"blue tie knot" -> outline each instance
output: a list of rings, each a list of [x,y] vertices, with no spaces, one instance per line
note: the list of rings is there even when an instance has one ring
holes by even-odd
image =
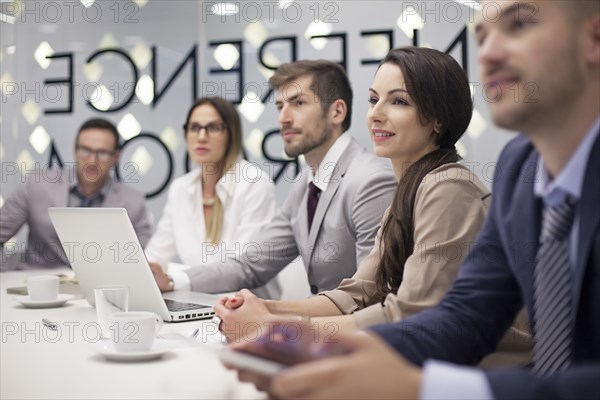
[[[562,240],[568,236],[573,222],[574,210],[574,202],[568,199],[564,202],[554,207],[545,207],[542,223],[541,241],[549,240]]]

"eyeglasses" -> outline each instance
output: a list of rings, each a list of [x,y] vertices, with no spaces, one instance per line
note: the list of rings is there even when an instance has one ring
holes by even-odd
[[[188,134],[192,134],[197,137],[199,136],[201,132],[204,128],[209,136],[217,136],[223,133],[226,129],[226,123],[210,123],[206,125],[202,125],[194,123],[190,124],[185,124],[183,127],[187,135]]]
[[[76,145],[76,151],[77,155],[83,158],[89,158],[93,154],[95,154],[98,160],[106,162],[107,161],[111,161],[112,157],[115,155],[115,151],[103,150],[94,150],[82,145]]]

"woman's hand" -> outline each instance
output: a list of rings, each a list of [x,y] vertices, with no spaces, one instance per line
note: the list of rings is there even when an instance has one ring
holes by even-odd
[[[171,278],[164,272],[160,264],[154,262],[150,262],[149,265],[159,289],[163,292],[173,291],[173,287]]]
[[[242,289],[234,298],[224,297],[214,306],[216,315],[221,318],[219,329],[226,337],[229,342],[239,341],[245,338],[256,339],[268,331],[269,327],[276,323],[277,317],[269,312],[264,302],[247,289]]]
[[[231,298],[227,297],[227,301],[223,303],[224,306],[232,310],[238,308],[243,305],[244,301],[244,297],[239,293],[241,292],[237,292],[233,298]]]

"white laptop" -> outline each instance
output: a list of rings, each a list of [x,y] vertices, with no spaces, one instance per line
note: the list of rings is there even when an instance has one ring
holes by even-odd
[[[129,309],[135,311],[152,311],[161,316],[165,321],[178,322],[189,320],[210,318],[215,314],[212,305],[218,301],[219,296],[193,292],[172,292],[162,295],[154,278],[145,255],[125,209],[119,208],[73,208],[49,207],[48,212],[69,261],[77,277],[84,296],[91,305],[95,306],[94,287],[109,285],[121,285],[129,287]]]

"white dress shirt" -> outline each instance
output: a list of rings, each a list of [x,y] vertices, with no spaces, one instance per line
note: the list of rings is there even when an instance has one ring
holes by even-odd
[[[314,172],[309,167],[307,185],[311,182],[318,188],[320,189],[321,193],[325,192],[327,189],[334,171],[340,158],[351,142],[351,137],[347,134],[342,134],[334,143],[328,151],[315,172]]]
[[[222,203],[224,211],[220,243],[214,244],[206,241],[204,211],[202,203],[202,187],[201,170],[198,168],[174,180],[169,189],[168,198],[156,231],[145,250],[149,262],[158,262],[166,271],[169,262],[177,256],[184,265],[191,266],[200,266],[207,261],[217,259],[224,263],[227,256],[243,256],[245,247],[252,246],[253,236],[271,221],[277,211],[273,184],[268,174],[256,165],[240,159],[233,169],[229,170],[216,184],[216,194]],[[186,274],[181,271],[171,273],[177,290],[190,290],[190,281]]]

